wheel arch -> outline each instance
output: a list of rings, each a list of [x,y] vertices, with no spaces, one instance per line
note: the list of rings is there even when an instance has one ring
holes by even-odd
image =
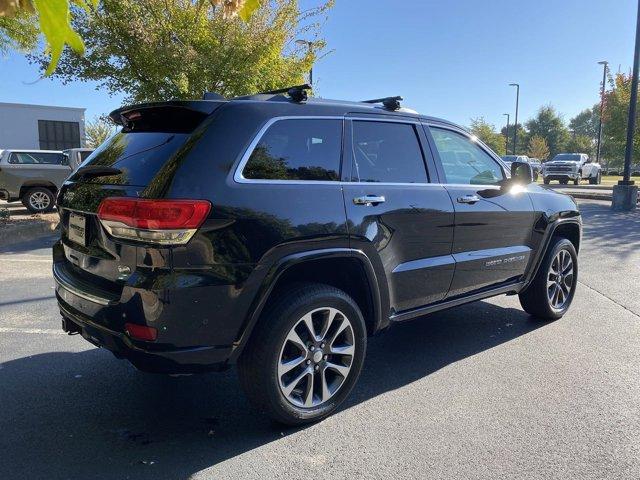
[[[45,188],[51,191],[54,196],[57,194],[58,188],[54,183],[49,181],[43,180],[33,180],[31,181],[27,181],[22,184],[19,191],[19,197],[21,198],[28,193],[27,192],[33,188]]]
[[[526,276],[523,291],[531,283],[541,265],[545,255],[553,238],[560,237],[566,238],[571,241],[575,248],[578,254],[581,242],[582,230],[581,223],[578,217],[570,217],[572,218],[559,219],[549,224],[544,235],[537,253],[532,264],[532,267]]]
[[[265,277],[248,314],[248,319],[230,359],[230,363],[235,363],[244,349],[264,310],[283,288],[290,284],[305,281],[332,285],[344,291],[354,299],[362,311],[369,335],[374,334],[381,328],[382,323],[380,291],[375,271],[368,257],[360,250],[344,248],[334,248],[296,253],[282,258],[271,268]]]

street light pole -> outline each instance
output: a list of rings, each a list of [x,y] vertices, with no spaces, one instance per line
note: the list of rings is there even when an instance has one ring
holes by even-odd
[[[519,93],[520,85],[516,83],[512,83],[508,85],[511,86],[515,86],[517,90],[516,101],[515,120],[514,124],[513,145],[513,155],[516,155],[517,141],[518,116],[519,100]]]
[[[504,114],[502,115],[507,117],[507,121],[505,133],[505,154],[508,154],[508,144],[509,132],[508,132],[510,120],[510,114],[508,113],[502,113]]]
[[[310,53],[311,53],[313,45],[313,43],[314,42],[301,39],[295,40],[295,42],[297,45],[307,46],[309,54]],[[313,86],[313,64],[310,68],[309,73],[309,85]]]
[[[601,148],[601,144],[603,121],[603,113],[605,93],[605,88],[608,63],[607,61],[602,61],[597,63],[603,66],[603,76],[601,92],[600,112],[599,119],[597,146],[596,162],[600,163]]]
[[[636,31],[634,57],[630,102],[628,114],[627,135],[626,142],[624,172],[623,177],[613,189],[612,206],[613,210],[623,210],[627,211],[636,209],[638,193],[638,188],[630,179],[631,163],[633,155],[633,142],[635,131],[638,82],[639,65],[640,47],[640,0],[639,0],[636,21]]]

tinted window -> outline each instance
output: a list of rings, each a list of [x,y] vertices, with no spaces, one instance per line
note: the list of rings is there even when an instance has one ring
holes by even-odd
[[[504,178],[502,170],[496,161],[472,140],[464,135],[448,130],[430,127],[439,153],[446,178],[446,184],[494,184]]]
[[[47,164],[62,165],[64,162],[64,157],[62,153],[50,153],[28,152],[13,152],[9,160],[9,163],[16,164]]]
[[[125,132],[121,131],[102,143],[82,165],[95,165],[115,167],[121,170],[123,174],[85,179],[82,180],[86,182],[122,185],[129,185],[146,186],[158,175],[163,176],[162,169],[164,168],[165,173],[175,171],[176,165],[180,159],[181,147],[186,147],[190,134],[156,132]]]
[[[335,181],[339,180],[339,173],[341,153],[342,121],[333,119],[291,119],[278,121],[271,125],[254,149],[243,171],[243,177],[250,179],[307,180],[314,180]]]
[[[424,162],[414,125],[401,123],[362,121],[353,121],[353,181],[368,182],[407,183],[427,183],[427,177]]]

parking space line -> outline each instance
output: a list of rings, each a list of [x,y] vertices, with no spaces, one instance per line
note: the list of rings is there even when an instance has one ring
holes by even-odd
[[[35,334],[39,334],[62,335],[66,335],[66,333],[60,329],[48,329],[30,328],[8,327],[0,327],[0,333],[12,333]]]

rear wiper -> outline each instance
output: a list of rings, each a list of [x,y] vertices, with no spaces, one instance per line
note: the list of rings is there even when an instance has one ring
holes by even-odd
[[[75,173],[76,176],[82,176],[86,178],[105,176],[118,175],[124,173],[120,169],[113,167],[97,165],[86,165],[88,166],[80,167]]]

